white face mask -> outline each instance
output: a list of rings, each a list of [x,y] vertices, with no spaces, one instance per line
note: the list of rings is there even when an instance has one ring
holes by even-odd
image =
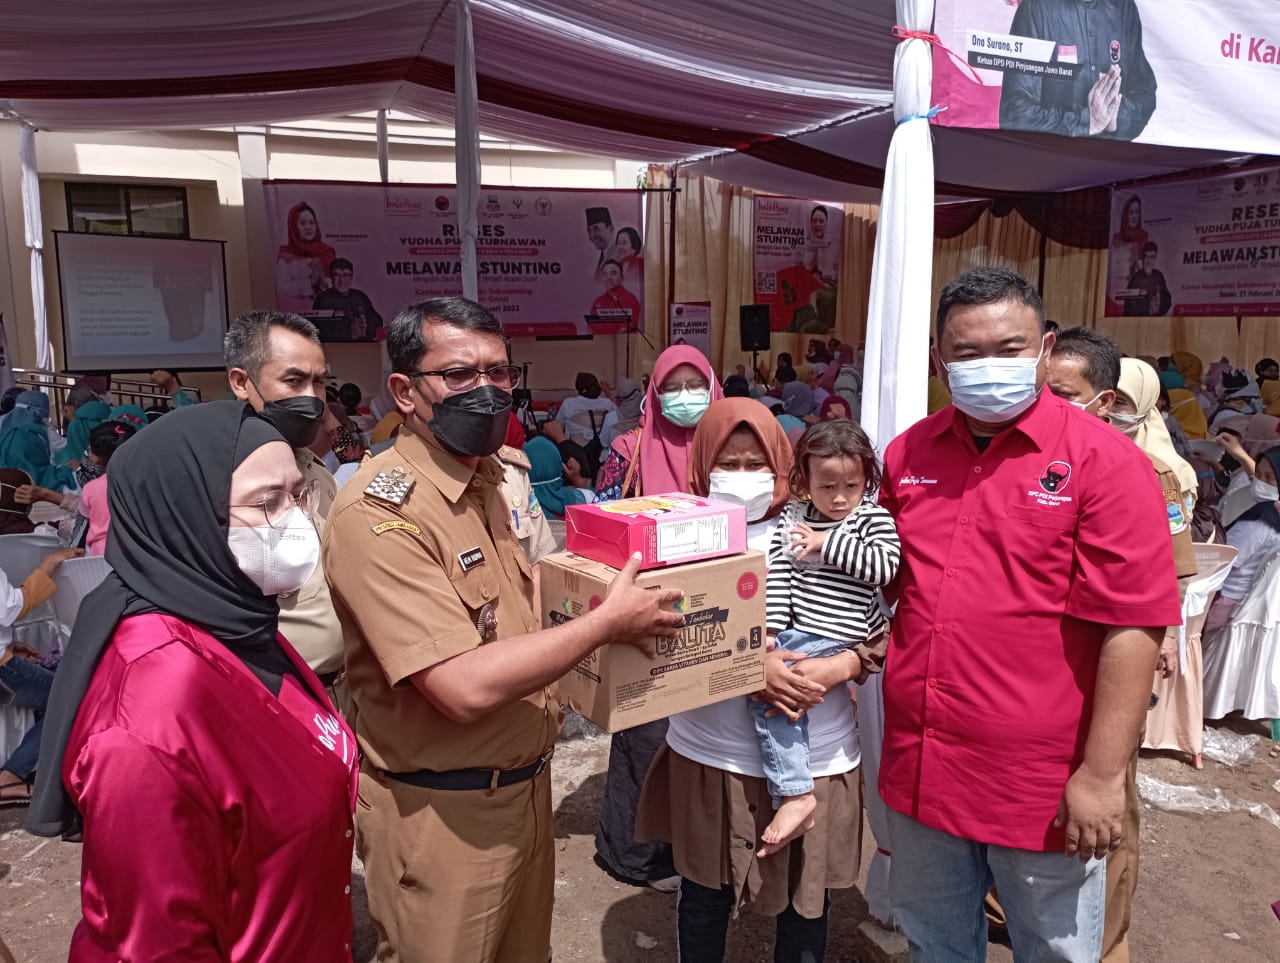
[[[1147,420],[1145,415],[1118,413],[1113,411],[1109,416],[1110,420],[1117,429],[1128,436],[1132,436],[1136,434],[1139,428]]]
[[[1083,411],[1087,411],[1090,406],[1100,399],[1103,392],[1100,392],[1087,402],[1070,401],[1069,403]]]
[[[228,545],[241,570],[268,597],[288,594],[298,591],[307,583],[319,563],[320,541],[314,525],[301,509],[295,506],[276,527],[270,525],[235,527],[228,528]]]
[[[1036,385],[1037,370],[1044,351],[1043,337],[1040,350],[1036,358],[979,358],[955,362],[946,365],[948,383],[954,406],[963,413],[981,423],[1000,424],[1016,418],[1031,407],[1038,396]]]
[[[742,505],[745,509],[747,523],[759,521],[767,514],[773,503],[775,482],[775,474],[767,472],[734,471],[730,472],[712,472],[709,477],[709,498]]]
[[[1252,483],[1252,493],[1255,499],[1259,502],[1280,502],[1280,488],[1273,484],[1269,484],[1255,478]]]

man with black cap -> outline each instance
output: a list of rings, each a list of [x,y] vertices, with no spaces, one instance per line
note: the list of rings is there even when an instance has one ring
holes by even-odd
[[[230,386],[237,399],[248,403],[271,421],[294,450],[297,465],[306,483],[314,488],[316,529],[322,534],[324,522],[338,490],[333,476],[310,449],[320,429],[325,415],[326,362],[315,325],[294,313],[253,311],[234,319],[224,339],[224,353]],[[327,687],[332,687],[343,666],[343,640],[321,563],[301,590],[280,597],[280,630]]]
[[[592,207],[586,209],[587,235],[593,246],[600,252],[596,268],[598,277],[606,261],[617,260],[616,237],[609,209],[605,207]]]

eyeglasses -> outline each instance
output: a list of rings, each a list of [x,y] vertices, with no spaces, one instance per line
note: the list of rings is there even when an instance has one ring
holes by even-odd
[[[695,379],[695,380],[677,383],[675,382],[666,382],[661,385],[660,393],[664,394],[682,391],[701,391],[708,390],[710,386],[708,382],[704,379]]]
[[[497,365],[485,371],[469,367],[456,367],[445,369],[409,372],[409,377],[414,378],[428,376],[437,376],[442,378],[447,389],[451,391],[467,391],[476,386],[483,378],[496,387],[503,389],[512,389],[518,384],[521,376],[521,367],[516,365]]]
[[[316,500],[316,483],[312,481],[305,485],[297,495],[282,489],[274,489],[267,492],[261,501],[247,504],[230,505],[231,508],[257,508],[263,511],[267,524],[273,528],[284,528],[292,509],[296,506],[309,517],[313,516]]]

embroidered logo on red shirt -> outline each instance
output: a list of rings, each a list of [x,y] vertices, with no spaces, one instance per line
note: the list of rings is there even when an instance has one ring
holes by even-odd
[[[1054,461],[1048,465],[1040,479],[1039,483],[1044,492],[1051,494],[1059,494],[1064,491],[1069,483],[1072,471],[1071,467],[1068,463],[1061,461]]]

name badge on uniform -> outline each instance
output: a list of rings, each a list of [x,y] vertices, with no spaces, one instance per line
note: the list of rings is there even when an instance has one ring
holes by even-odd
[[[459,561],[464,572],[468,571],[473,568],[479,565],[484,564],[485,560],[482,549],[479,546],[458,554]]]
[[[382,501],[398,506],[402,505],[415,483],[415,478],[401,467],[397,467],[387,472],[381,472],[373,479],[365,490],[365,494]]]

